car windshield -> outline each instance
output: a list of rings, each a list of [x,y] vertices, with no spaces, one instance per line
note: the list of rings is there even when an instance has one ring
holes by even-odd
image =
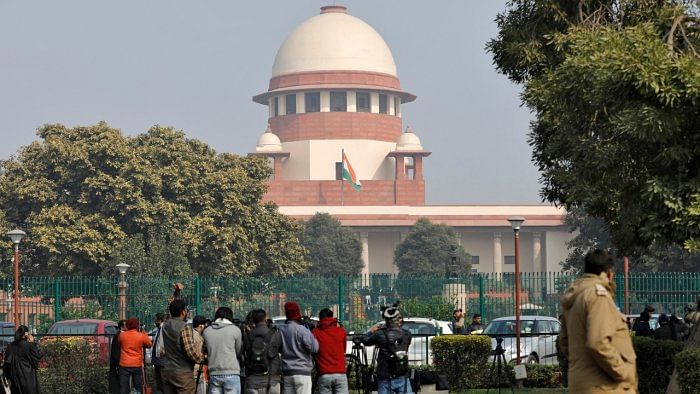
[[[484,334],[489,335],[515,335],[515,326],[516,328],[515,320],[499,320],[497,321],[493,321],[487,325],[487,326],[484,330]],[[521,333],[523,334],[528,333],[526,334],[536,333],[535,328],[535,320],[521,320]]]
[[[97,329],[98,325],[95,323],[57,323],[52,326],[48,333],[48,334],[53,335],[70,335],[68,334],[84,335],[97,334]]]
[[[436,335],[436,329],[434,325],[430,323],[416,322],[404,322],[401,327],[409,331],[414,335]]]

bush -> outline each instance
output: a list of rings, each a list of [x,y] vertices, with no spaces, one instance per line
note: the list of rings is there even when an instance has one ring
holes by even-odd
[[[38,373],[40,388],[43,393],[51,393],[74,394],[92,393],[97,394],[108,393],[108,382],[107,377],[108,369],[106,363],[100,359],[98,351],[90,341],[77,337],[71,338],[59,338],[40,344],[44,356]]]
[[[682,393],[696,393],[700,384],[700,347],[693,347],[678,353],[675,358],[677,369],[678,382]]]
[[[656,340],[645,337],[636,337],[632,337],[633,345],[637,358],[637,369],[639,388],[639,393],[665,393],[667,387],[674,368],[674,357],[683,350],[683,343],[678,341]]]
[[[558,388],[562,387],[560,377],[560,370],[558,366],[551,365],[531,364],[526,364],[527,376],[524,382],[524,387],[533,388]]]
[[[435,367],[438,373],[446,375],[450,383],[451,390],[476,388],[481,386],[485,375],[488,371],[487,363],[492,351],[491,338],[487,336],[475,335],[447,335],[433,338],[431,342]]]
[[[441,296],[433,296],[429,299],[422,299],[417,297],[408,299],[402,300],[402,306],[404,314],[410,317],[414,316],[419,317],[429,317],[438,320],[446,320],[448,321],[452,319],[453,312],[455,309],[455,303],[445,300],[445,298]]]

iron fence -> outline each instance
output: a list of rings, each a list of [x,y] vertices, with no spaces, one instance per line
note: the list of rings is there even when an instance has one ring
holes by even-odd
[[[511,273],[496,274],[473,274],[460,277],[446,278],[441,276],[377,274],[347,277],[298,276],[285,278],[277,277],[197,277],[185,278],[163,277],[127,277],[128,287],[125,298],[126,316],[134,316],[151,328],[155,312],[167,313],[167,305],[172,296],[172,286],[176,281],[185,285],[182,295],[190,306],[191,314],[212,317],[218,306],[230,306],[242,320],[251,309],[264,308],[270,317],[284,315],[284,302],[295,301],[301,305],[303,314],[314,316],[323,308],[332,308],[349,331],[362,331],[380,319],[381,306],[400,301],[405,314],[410,316],[449,320],[454,309],[461,308],[469,314],[480,313],[485,323],[497,317],[514,315],[515,276]],[[90,318],[116,321],[119,316],[119,302],[118,277],[21,277],[21,295],[19,305],[20,321],[40,334],[45,333],[53,322],[67,319]],[[631,273],[627,281],[629,288],[625,290],[625,280],[620,276],[616,277],[616,302],[622,308],[627,293],[631,313],[638,313],[647,305],[653,306],[657,313],[682,314],[684,306],[700,298],[700,272],[684,273]],[[557,316],[561,313],[560,298],[575,277],[564,273],[522,273],[521,307],[523,315]],[[11,278],[0,279],[0,321],[11,321],[14,307]],[[3,330],[12,330],[12,326],[3,326]]]

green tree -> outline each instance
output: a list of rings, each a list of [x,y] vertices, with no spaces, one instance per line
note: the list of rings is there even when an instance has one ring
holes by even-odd
[[[589,215],[603,220],[616,247],[624,254],[640,254],[653,245],[684,245],[689,251],[700,248],[700,66],[700,28],[697,3],[693,1],[611,0],[583,0],[574,2],[562,0],[512,0],[507,10],[497,17],[499,33],[487,46],[499,71],[524,87],[523,101],[536,114],[529,135],[534,159],[542,174],[544,199],[568,208],[583,207]]]
[[[602,220],[588,216],[582,208],[575,208],[567,212],[565,222],[569,227],[571,233],[576,232],[576,234],[567,244],[569,251],[567,258],[561,263],[563,270],[576,274],[583,273],[584,257],[587,252],[596,248],[608,250],[614,254],[620,255],[619,251],[614,246]],[[686,251],[678,245],[664,245],[653,243],[640,255],[630,255],[630,270],[634,272],[657,272],[661,271],[684,272],[694,272],[700,270],[700,254]]]
[[[459,274],[469,273],[471,269],[471,257],[458,242],[457,236],[452,228],[446,225],[432,223],[426,218],[421,218],[416,222],[407,236],[397,247],[395,251],[395,262],[401,274],[435,274],[444,275],[451,261],[452,247],[457,258],[457,267],[453,271]]]
[[[361,258],[362,246],[358,236],[348,228],[342,227],[340,222],[327,213],[317,213],[305,223],[301,242],[306,249],[306,258],[311,264],[308,273],[324,275],[357,275],[361,273],[363,266]]]
[[[261,202],[271,170],[266,162],[258,158],[216,153],[204,143],[185,137],[184,133],[167,127],[155,126],[143,134],[128,138],[103,122],[93,126],[69,128],[59,125],[46,125],[38,130],[39,140],[21,149],[16,156],[0,163],[0,207],[9,225],[22,228],[29,234],[23,248],[25,255],[23,269],[53,275],[78,274],[97,274],[105,270],[112,272],[115,259],[132,258],[127,250],[131,247],[145,255],[139,262],[153,264],[153,259],[174,273],[191,270],[199,274],[245,275],[263,273],[287,275],[305,270],[307,266],[303,258],[303,249],[298,240],[299,228],[292,219],[279,214],[274,204]]]

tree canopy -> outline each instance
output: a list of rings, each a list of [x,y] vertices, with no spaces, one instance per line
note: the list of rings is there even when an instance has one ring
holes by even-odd
[[[361,258],[362,246],[358,236],[349,229],[342,227],[340,222],[327,213],[317,213],[305,223],[302,238],[302,244],[306,249],[306,259],[311,265],[308,273],[323,275],[357,275],[362,272],[363,264]]]
[[[607,250],[617,255],[621,254],[612,242],[610,235],[606,230],[602,220],[588,216],[582,208],[577,207],[567,212],[565,221],[571,232],[576,234],[567,244],[569,251],[567,258],[562,263],[562,268],[566,271],[578,274],[583,272],[585,254],[589,251],[597,248]],[[682,272],[695,272],[700,270],[700,253],[687,251],[678,245],[666,245],[654,243],[645,249],[643,254],[630,255],[630,272],[657,272],[661,271]]]
[[[395,263],[401,274],[434,274],[443,275],[447,273],[448,264],[451,264],[452,252],[457,258],[457,266],[449,271],[459,274],[469,273],[471,269],[471,257],[458,242],[456,234],[452,228],[443,224],[435,224],[426,218],[421,218],[416,222],[407,236],[397,247],[395,251]]]
[[[529,137],[534,159],[542,174],[544,199],[569,208],[581,207],[591,216],[601,219],[621,254],[641,254],[653,245],[684,245],[687,250],[700,250],[700,102],[700,25],[695,1],[617,0],[583,0],[574,2],[562,0],[513,0],[506,11],[496,17],[499,33],[487,46],[499,71],[524,87],[523,101],[535,114]]]
[[[261,202],[271,170],[266,162],[258,158],[215,153],[209,146],[169,127],[155,126],[142,134],[130,138],[103,122],[93,126],[68,128],[58,124],[42,126],[37,133],[40,139],[21,149],[16,156],[0,163],[0,219],[25,230],[28,236],[21,246],[25,257],[22,268],[29,272],[55,275],[111,273],[115,259],[123,259],[130,249],[143,250],[147,258],[170,259],[159,263],[203,274],[240,275],[262,273],[288,275],[306,270],[308,264],[304,262],[303,249],[298,239],[300,228],[293,220],[278,213],[275,204]],[[189,267],[182,267],[183,260],[189,261]],[[165,254],[163,247],[172,249]]]

